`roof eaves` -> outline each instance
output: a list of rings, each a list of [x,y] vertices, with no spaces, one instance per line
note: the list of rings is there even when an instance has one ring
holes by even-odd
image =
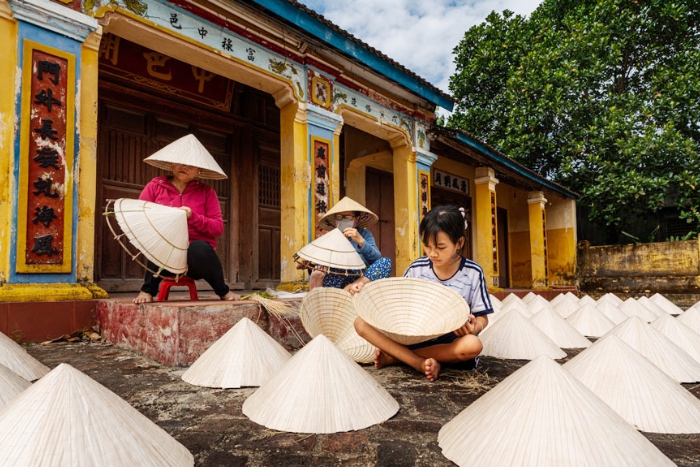
[[[411,71],[342,29],[312,10],[294,0],[249,0],[253,2],[324,42],[348,56],[362,63],[421,97],[449,111],[453,110],[455,101],[453,97],[442,91]]]

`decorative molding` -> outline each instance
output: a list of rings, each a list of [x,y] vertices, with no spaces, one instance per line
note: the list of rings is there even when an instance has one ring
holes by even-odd
[[[0,0],[0,18],[3,18],[9,20],[14,20],[14,16],[10,5],[8,1],[6,0]]]
[[[84,14],[77,12],[66,7],[47,0],[9,0],[10,5],[16,19],[26,22],[71,38],[81,42],[85,40],[87,36],[97,30],[98,26],[97,20]]]
[[[315,126],[334,132],[335,132],[338,127],[342,127],[343,123],[343,118],[335,113],[313,106],[308,106],[307,113],[308,123]]]
[[[423,165],[428,168],[430,168],[434,162],[438,159],[438,156],[432,153],[418,149],[416,152],[416,159],[418,163]]]

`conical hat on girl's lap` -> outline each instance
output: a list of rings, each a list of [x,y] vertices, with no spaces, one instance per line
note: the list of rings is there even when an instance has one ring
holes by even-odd
[[[187,251],[189,244],[189,237],[187,223],[187,216],[184,210],[141,200],[122,198],[114,201],[113,206],[114,215],[122,231],[128,238],[130,243],[148,259],[160,267],[175,274],[184,274],[187,270]],[[109,211],[110,203],[108,203],[105,211]]]
[[[421,279],[400,277],[376,280],[365,285],[362,291],[354,296],[355,309],[362,319],[382,333],[401,344],[408,345],[426,341],[458,329],[466,323],[470,312],[468,304],[459,293],[441,284]]]
[[[224,179],[228,178],[227,176],[209,152],[199,141],[194,135],[190,134],[172,142],[145,159],[143,161],[151,165],[171,172],[173,164],[182,164],[200,168],[201,172],[198,174],[198,178],[207,179]]]
[[[338,228],[334,228],[330,231],[305,246],[298,251],[295,256],[312,263],[317,266],[326,266],[332,268],[347,270],[360,270],[366,267],[364,262],[351,243]]]
[[[358,315],[355,309],[352,295],[344,290],[331,287],[317,287],[307,294],[301,302],[298,313],[303,326],[312,338],[323,334],[341,350],[354,360],[361,363],[369,363],[374,360],[375,347],[358,335],[354,327],[354,322]]]
[[[373,225],[378,222],[378,216],[359,203],[346,196],[337,203],[328,211],[324,214],[319,223],[320,227],[326,230],[330,230],[336,228],[335,214],[346,212],[358,212],[359,216],[357,226],[363,228]]]

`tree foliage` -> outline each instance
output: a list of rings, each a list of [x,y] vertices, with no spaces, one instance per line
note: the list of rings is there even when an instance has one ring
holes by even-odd
[[[700,8],[695,0],[545,0],[528,19],[507,11],[489,14],[485,22],[468,30],[455,50],[456,73],[450,79],[450,89],[459,102],[447,125],[468,131],[528,167],[580,193],[592,219],[619,233],[627,224],[670,203],[677,204],[681,217],[696,224],[700,219],[700,199],[696,190],[700,177]]]

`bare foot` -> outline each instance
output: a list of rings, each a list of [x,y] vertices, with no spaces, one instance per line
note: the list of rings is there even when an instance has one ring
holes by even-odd
[[[234,293],[230,291],[228,293],[223,296],[219,297],[222,299],[220,300],[229,301],[236,301],[240,300],[240,295]]]
[[[433,358],[427,358],[421,366],[426,376],[429,381],[435,381],[438,377],[441,367],[441,365]]]
[[[140,291],[140,292],[137,297],[132,300],[136,304],[150,303],[153,302],[153,296],[150,294],[143,291]]]
[[[375,367],[379,369],[385,366],[394,365],[399,361],[392,356],[384,352],[379,349],[378,348],[375,352],[374,363]]]

